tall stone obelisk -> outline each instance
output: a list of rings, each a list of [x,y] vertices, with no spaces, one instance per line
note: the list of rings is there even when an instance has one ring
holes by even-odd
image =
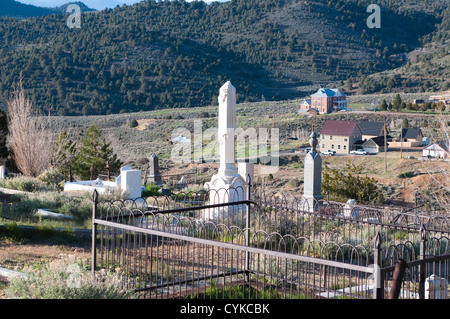
[[[237,126],[236,111],[236,90],[229,80],[220,89],[220,93],[218,99],[219,104],[218,125],[218,137],[220,157],[220,164],[217,175],[212,176],[211,181],[206,185],[209,187],[210,205],[240,201],[245,199],[245,180],[239,173],[236,163],[235,144],[235,134]],[[219,214],[217,209],[211,209],[208,214],[208,218],[216,218],[224,212],[230,212],[223,208]]]
[[[317,135],[314,131],[310,136],[310,140],[311,150],[305,157],[304,172],[304,188],[303,201],[302,205],[304,210],[312,212],[318,209],[323,199],[321,192],[322,184],[322,160],[320,155],[317,151],[318,140],[317,139]]]
[[[238,172],[235,161],[235,134],[237,126],[236,109],[236,90],[229,80],[221,87],[218,99],[219,100],[218,129],[218,137],[220,145],[219,149],[220,151],[220,166],[218,174],[223,177],[230,178],[236,175]]]

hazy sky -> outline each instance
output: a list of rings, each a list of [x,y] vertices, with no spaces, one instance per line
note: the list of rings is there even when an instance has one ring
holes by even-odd
[[[119,5],[125,4],[130,5],[141,1],[143,0],[16,0],[26,4],[31,4],[36,6],[47,7],[54,7],[62,5],[71,2],[78,1],[82,2],[89,7],[94,9],[101,10],[107,8],[113,8]],[[210,0],[204,2],[212,2]],[[193,0],[186,0],[191,1]],[[220,0],[218,1],[224,1]]]

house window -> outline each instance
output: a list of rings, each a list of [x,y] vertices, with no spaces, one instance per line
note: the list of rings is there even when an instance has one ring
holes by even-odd
[[[334,149],[334,144],[333,145],[332,143],[331,148]]]
[[[344,142],[347,142],[349,140],[346,138],[344,138]]]
[[[325,149],[325,144],[322,144],[322,148]]]
[[[338,145],[338,150],[342,149],[341,148],[341,145]]]
[[[333,138],[330,134],[330,140],[334,139]]]
[[[346,145],[345,146],[344,144],[343,149],[346,150]]]

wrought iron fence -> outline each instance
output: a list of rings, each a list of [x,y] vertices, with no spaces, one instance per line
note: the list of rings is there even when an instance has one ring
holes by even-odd
[[[417,212],[394,212],[360,206],[348,207],[341,203],[321,202],[319,210],[311,211],[300,198],[288,199],[278,194],[268,194],[246,186],[246,199],[236,198],[224,204],[209,205],[211,197],[241,195],[245,188],[222,192],[182,193],[166,196],[98,203],[94,194],[93,219],[93,271],[101,268],[118,269],[126,275],[128,285],[148,298],[385,298],[391,286],[395,259],[404,258],[408,263],[408,277],[415,278],[417,263],[422,264],[420,280],[405,280],[404,285],[414,283],[415,290],[423,290],[424,263],[438,262],[443,271],[438,273],[448,279],[448,229],[446,219]],[[422,251],[434,252],[438,260],[426,259]]]

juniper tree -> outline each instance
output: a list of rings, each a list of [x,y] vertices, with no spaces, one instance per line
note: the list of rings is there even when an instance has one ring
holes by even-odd
[[[345,201],[349,199],[354,199],[358,202],[368,202],[373,201],[380,202],[384,201],[382,194],[377,185],[377,181],[373,178],[358,175],[359,168],[348,163],[345,170],[341,170],[329,168],[326,164],[324,167],[322,181],[322,193],[324,197],[340,201]]]
[[[61,133],[58,138],[54,143],[52,160],[52,165],[56,168],[63,174],[68,177],[69,171],[69,166],[72,160],[76,154],[76,143],[72,141],[68,133],[64,129]]]
[[[91,167],[93,167],[93,179],[98,176],[99,172],[106,171],[107,163],[109,162],[110,171],[114,172],[119,170],[122,164],[114,152],[110,142],[107,142],[101,135],[100,131],[95,124],[86,129],[85,136],[81,142],[81,146],[77,154],[73,159],[71,163],[73,168],[73,172],[82,179],[89,179],[91,176]]]

